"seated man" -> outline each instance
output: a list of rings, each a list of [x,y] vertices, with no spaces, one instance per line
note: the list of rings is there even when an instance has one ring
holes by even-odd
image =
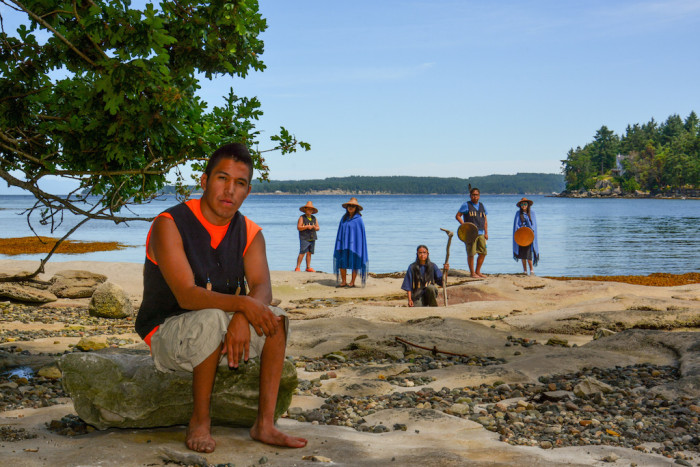
[[[428,248],[424,245],[417,246],[416,261],[409,266],[401,288],[407,292],[408,303],[408,307],[437,306],[437,300],[438,290],[435,284],[443,286],[443,276],[441,270],[433,263],[429,259],[429,255]],[[449,270],[449,264],[444,265],[445,270]]]
[[[156,367],[162,371],[184,370],[193,372],[193,411],[186,434],[186,444],[189,449],[206,453],[214,451],[216,443],[211,435],[210,399],[218,364],[225,353],[229,368],[238,368],[241,358],[246,362],[251,355],[260,354],[261,363],[258,416],[249,433],[253,439],[269,444],[291,447],[304,447],[308,441],[282,433],[274,425],[274,414],[285,353],[287,330],[287,319],[283,310],[268,307],[272,298],[271,285],[264,239],[259,227],[240,213],[239,208],[250,193],[254,162],[244,144],[228,144],[218,149],[211,157],[201,178],[202,197],[170,208],[156,218],[147,237],[143,301],[136,320],[136,330],[150,347]]]

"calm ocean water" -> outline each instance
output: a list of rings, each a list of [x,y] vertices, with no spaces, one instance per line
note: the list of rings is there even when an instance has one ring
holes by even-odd
[[[700,271],[700,200],[617,199],[572,199],[531,196],[539,227],[540,262],[536,270],[537,275],[566,276],[645,274],[656,272],[680,273]],[[367,232],[371,271],[376,273],[402,271],[414,260],[416,245],[423,243],[429,247],[432,260],[440,265],[444,261],[447,236],[439,228],[457,231],[458,224],[454,215],[467,196],[446,195],[379,195],[357,197],[364,208],[363,216]],[[293,195],[261,195],[248,197],[241,211],[261,226],[266,239],[269,264],[272,270],[293,270],[298,250],[297,220],[300,213],[298,209],[310,199],[319,210],[317,216],[321,228],[311,266],[320,271],[332,271],[332,253],[338,222],[344,211],[340,205],[351,197],[344,195],[299,196]],[[73,234],[72,239],[85,240],[119,241],[131,246],[125,250],[74,255],[54,255],[51,261],[87,260],[96,261],[143,262],[145,240],[149,226],[148,222],[133,222],[127,225],[90,221]],[[481,199],[488,211],[489,230],[488,253],[483,269],[485,273],[514,273],[522,271],[521,265],[513,260],[511,246],[513,220],[519,195],[483,195]],[[0,238],[32,235],[22,211],[33,204],[33,196],[0,196]],[[449,261],[452,268],[467,269],[465,247],[454,235]],[[145,217],[153,216],[175,203],[173,197],[133,208],[134,212]],[[4,259],[40,259],[44,255],[0,256]],[[63,225],[53,236],[65,234],[73,222],[67,217]],[[48,229],[35,223],[38,234],[51,235]]]

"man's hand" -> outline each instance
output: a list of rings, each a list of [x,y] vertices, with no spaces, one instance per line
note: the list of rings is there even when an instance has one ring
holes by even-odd
[[[449,271],[449,263],[444,263],[443,265],[443,269],[447,271],[448,269]]]
[[[488,234],[486,231],[484,235],[485,240],[488,240]]]
[[[226,354],[229,368],[238,368],[241,356],[246,363],[249,358],[250,334],[249,324],[243,313],[236,312],[233,316],[229,324],[225,338],[224,345],[222,349],[222,354]]]
[[[275,315],[269,308],[269,307],[253,297],[247,296],[242,312],[247,320],[259,336],[265,335],[269,337],[275,334],[279,329],[280,323],[282,318]]]

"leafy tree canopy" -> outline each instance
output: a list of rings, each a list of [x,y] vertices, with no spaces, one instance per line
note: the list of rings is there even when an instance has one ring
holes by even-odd
[[[640,190],[659,192],[681,188],[700,188],[700,120],[695,112],[691,112],[684,121],[679,115],[672,115],[664,122],[660,124],[653,119],[643,124],[628,125],[624,134],[620,137],[603,125],[595,134],[593,141],[584,146],[569,150],[566,159],[562,161],[567,190],[591,189],[600,177],[614,177],[624,191],[629,192]]]
[[[150,3],[142,10],[131,8],[130,0],[0,0],[3,5],[25,16],[27,21],[14,32],[0,31],[0,177],[10,185],[27,190],[36,197],[42,223],[58,224],[64,209],[87,219],[109,219],[120,222],[136,218],[118,215],[123,206],[150,200],[165,186],[167,173],[175,172],[182,187],[182,168],[188,165],[198,171],[209,154],[224,142],[243,142],[251,149],[261,179],[267,179],[269,170],[258,148],[260,134],[255,125],[262,113],[258,98],[238,97],[231,88],[222,106],[207,110],[207,104],[198,97],[199,77],[246,77],[250,70],[263,71],[263,43],[259,36],[267,27],[256,0],[163,0],[157,9]],[[66,197],[40,190],[39,182],[50,174],[78,181],[79,187]],[[270,149],[287,153],[310,148],[282,127],[280,133],[271,138]]]

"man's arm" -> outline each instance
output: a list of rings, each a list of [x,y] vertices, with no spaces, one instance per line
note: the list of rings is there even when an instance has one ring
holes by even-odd
[[[456,217],[455,215],[456,220],[460,223],[460,225],[464,223],[464,221],[462,219],[463,214],[460,210],[460,212],[457,212]]]
[[[487,241],[488,239],[488,222],[486,214],[484,217],[484,237]]]
[[[401,288],[407,292],[408,307],[413,307],[412,294],[412,283],[413,283],[411,267],[409,266],[405,275],[403,283]]]
[[[302,217],[299,217],[297,225],[297,230],[300,231],[306,230],[306,228],[304,226]]]
[[[258,232],[249,246],[244,257],[244,267],[246,278],[250,288],[248,295],[258,300],[266,305],[271,303],[272,297],[271,283],[268,262],[267,263],[265,241],[262,232]]]

